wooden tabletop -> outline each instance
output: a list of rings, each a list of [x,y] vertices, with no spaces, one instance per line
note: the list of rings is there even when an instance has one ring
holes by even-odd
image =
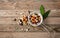
[[[50,9],[51,11],[51,13],[50,13],[48,18],[44,21],[44,23],[50,25],[50,26],[55,25],[60,27],[59,24],[60,26],[60,0],[0,0],[0,38],[49,38],[49,37],[52,38],[52,37],[50,37],[50,35],[50,33],[44,32],[10,32],[10,30],[15,30],[14,27],[14,26],[18,27],[20,27],[15,25],[18,25],[18,20],[20,17],[20,13],[28,13],[28,10],[39,10],[40,6],[40,5],[44,5],[45,9],[48,10]],[[55,33],[55,38],[60,38],[60,33]],[[14,21],[14,19],[17,19],[17,21]],[[3,31],[3,32],[2,33],[2,31]],[[6,31],[7,31],[7,32],[6,33]]]

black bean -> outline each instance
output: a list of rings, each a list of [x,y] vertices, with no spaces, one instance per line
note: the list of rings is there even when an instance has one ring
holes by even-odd
[[[29,14],[32,12],[28,11]]]
[[[23,25],[23,22],[20,18],[19,23],[19,25]]]
[[[16,21],[16,18],[13,20]]]

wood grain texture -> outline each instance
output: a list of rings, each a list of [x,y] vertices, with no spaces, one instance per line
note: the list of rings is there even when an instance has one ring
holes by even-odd
[[[28,10],[0,10],[0,31],[17,31],[16,29],[16,26],[18,28],[18,32],[20,28],[20,26],[19,26],[19,20],[21,18],[22,15],[25,15],[25,14],[28,15]],[[48,18],[43,22],[47,24],[60,24],[60,13],[59,14],[60,10],[51,10],[51,12]],[[15,22],[14,19],[18,19]],[[35,10],[30,10],[32,12],[32,11],[35,11]],[[36,10],[36,12],[40,12]],[[21,14],[23,14],[21,15]],[[22,27],[21,28],[22,28]]]
[[[60,3],[60,2],[39,2],[41,1],[37,2],[29,2],[31,1],[24,3],[18,2],[16,3],[15,8],[17,9],[22,8],[20,9],[31,9],[35,10],[36,8],[36,10],[40,8],[40,5],[45,5],[43,6],[47,9],[59,9]],[[19,6],[19,4],[20,4],[20,5]],[[24,5],[25,6],[23,6],[23,5]],[[21,7],[21,6],[22,6],[22,7]]]
[[[0,10],[0,17],[12,17],[10,18],[14,17],[18,17],[17,18],[21,16],[22,14],[26,14],[25,15],[30,13],[28,12],[29,10]],[[60,17],[60,10],[51,10],[50,15],[49,13],[49,17]],[[37,12],[41,12],[38,10],[30,10],[32,12],[36,11]]]
[[[15,33],[7,32],[0,32],[0,38],[48,38],[49,36],[50,35],[46,32],[40,32],[42,33],[38,32],[34,32],[36,33],[32,32],[23,32],[25,33],[21,32],[13,32]]]
[[[25,9],[31,10],[29,9],[34,10],[38,10],[40,7],[40,5],[45,5],[43,6],[47,9],[60,9],[60,2],[43,2],[39,1],[39,2],[27,1],[29,2],[13,2],[15,3],[11,2],[0,2],[0,10],[11,10],[18,9],[16,10]]]
[[[55,38],[60,38],[60,33],[56,33]]]
[[[17,21],[15,23],[14,19],[16,18],[0,18],[0,24],[18,24],[19,22],[19,21],[16,17]],[[46,24],[60,24],[60,18],[58,17],[48,17],[45,21]],[[51,23],[51,21],[52,21],[52,22]]]
[[[0,38],[52,38],[49,33],[45,32],[0,32]],[[53,37],[58,38],[60,37],[60,33],[55,33],[55,36]]]
[[[42,2],[59,2],[60,0],[0,0],[0,2],[20,2],[18,1],[22,2],[26,2],[30,1],[37,2],[41,1]]]
[[[28,15],[28,11],[26,9],[25,11],[23,10],[18,11],[20,10],[0,10],[0,24],[17,24],[17,22],[19,22],[19,18],[20,19],[22,15]],[[60,24],[60,10],[52,10],[54,11],[50,11],[52,12],[50,13],[48,18],[46,19],[45,23],[48,24]],[[15,23],[14,19],[18,19],[17,20]],[[38,12],[40,11],[35,11]],[[32,11],[31,10],[31,12],[32,12]],[[51,23],[51,21],[52,21],[52,22]]]
[[[22,27],[20,27],[19,22],[20,21],[15,21],[11,20],[14,18],[4,18],[2,19],[1,17],[0,22],[0,31],[20,31],[21,28],[24,28]],[[60,18],[50,17],[49,17],[43,22],[46,24],[51,24],[52,27],[52,23],[54,26],[55,24],[58,25],[59,24],[60,26]],[[8,19],[8,20],[7,21],[7,19]],[[18,28],[18,29],[17,30],[17,28]]]
[[[47,24],[60,24],[60,18],[58,17],[48,17],[44,22]]]
[[[50,14],[48,15],[51,17],[60,17],[60,10],[58,9],[56,10],[51,10]]]
[[[28,10],[39,10],[40,7],[40,5],[44,5],[45,8],[47,9],[50,9],[51,10],[51,13],[49,14],[49,17],[43,22],[49,25],[51,24],[51,25],[60,25],[60,0],[0,0],[0,38],[49,38],[49,37],[51,38],[50,36],[49,33],[46,32],[16,32],[17,31],[17,28],[18,28],[18,31],[19,31],[20,28],[20,26],[18,25],[18,21],[20,21],[18,20],[20,17],[21,16],[21,13],[25,13],[25,14],[28,13]],[[60,38],[60,33],[56,33],[55,38]],[[17,19],[17,21],[14,21],[15,18]],[[14,31],[13,33],[12,31]],[[18,27],[16,28],[16,27]],[[22,11],[21,10],[22,10]],[[22,27],[21,27],[22,28]],[[52,34],[53,35],[53,34]]]

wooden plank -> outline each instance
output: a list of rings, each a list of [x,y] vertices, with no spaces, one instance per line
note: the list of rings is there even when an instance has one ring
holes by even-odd
[[[8,32],[0,32],[0,38],[49,38],[49,36],[50,38],[49,33],[45,32],[12,32],[14,33]]]
[[[0,10],[0,17],[3,17],[6,18],[4,17],[8,18],[6,17],[14,18],[12,17],[16,18],[20,17],[24,14],[27,15],[28,14],[28,10]],[[60,17],[60,10],[51,10],[50,14],[48,15],[51,17]],[[40,12],[37,10],[33,10],[31,11],[30,9],[31,13],[32,11]]]
[[[37,2],[29,2],[31,1],[24,3],[18,2],[16,3],[15,8],[18,9],[31,9],[36,10],[40,8],[40,5],[45,5],[43,6],[47,9],[59,9],[60,7],[60,2],[39,2],[41,1]],[[22,7],[21,8],[21,6],[22,6]]]
[[[0,32],[0,38],[51,38],[50,34],[46,32],[12,32],[14,33],[10,32]],[[55,33],[55,37],[54,35],[55,38],[60,38],[60,33]],[[51,35],[53,35],[52,33]]]
[[[41,1],[44,2],[59,2],[60,0],[0,0],[0,2],[20,2],[18,1],[22,2],[26,2],[30,1],[37,2]]]
[[[60,38],[60,33],[57,32],[55,36],[55,38]]]
[[[9,32],[20,31],[19,28],[20,30],[20,26],[15,24],[0,24],[0,32]],[[18,28],[18,29],[17,30],[17,28]]]
[[[2,3],[4,2],[0,3],[0,9],[6,10],[9,9],[14,9],[14,7],[15,9],[14,4],[10,3]]]
[[[51,10],[50,14],[48,15],[51,17],[60,17],[60,10]]]
[[[51,38],[49,34],[50,33],[44,32],[12,32],[14,33],[8,32],[0,32],[0,38],[38,38],[36,37],[41,38]],[[55,38],[59,38],[60,37],[60,33],[55,33]]]
[[[38,10],[40,7],[40,5],[45,5],[43,6],[47,9],[60,9],[60,2],[43,2],[39,1],[39,2],[27,1],[29,2],[13,2],[15,3],[9,2],[3,2],[5,3],[1,2],[0,3],[0,10],[12,10],[16,9],[20,10],[21,9],[29,9]]]
[[[48,17],[44,22],[47,24],[60,24],[60,18],[58,17]]]
[[[17,21],[14,21],[15,18],[0,18],[0,24],[18,24],[19,22],[19,18],[18,20],[16,17]],[[45,21],[46,24],[60,24],[60,18],[58,17],[48,17]]]
[[[60,2],[60,0],[51,0],[55,2]]]
[[[25,15],[23,14],[28,14],[28,11],[26,10],[0,10],[0,16],[16,16],[17,17],[23,15],[21,14]]]

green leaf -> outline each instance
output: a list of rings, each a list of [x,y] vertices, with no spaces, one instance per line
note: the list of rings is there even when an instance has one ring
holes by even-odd
[[[45,14],[44,12],[43,19],[46,19],[48,16],[50,12],[50,10],[48,10]]]
[[[43,16],[45,12],[45,9],[43,5],[41,5],[40,10],[40,12],[42,15]]]

